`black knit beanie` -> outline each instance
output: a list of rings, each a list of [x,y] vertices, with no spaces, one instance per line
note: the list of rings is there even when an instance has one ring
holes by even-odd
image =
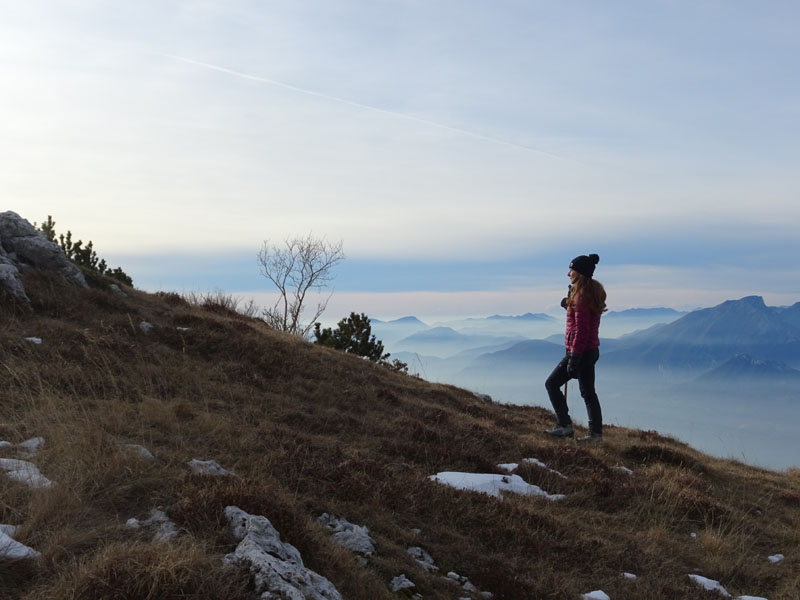
[[[590,254],[589,256],[581,255],[573,259],[569,266],[569,268],[589,278],[592,278],[595,268],[599,261],[599,256],[596,254]]]

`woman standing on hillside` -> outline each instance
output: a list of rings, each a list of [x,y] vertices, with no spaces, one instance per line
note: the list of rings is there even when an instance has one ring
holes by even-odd
[[[573,437],[573,428],[566,399],[560,388],[570,379],[577,378],[581,394],[586,404],[589,422],[589,435],[577,439],[580,441],[602,441],[602,412],[595,388],[595,364],[599,357],[599,326],[602,313],[606,311],[606,292],[601,283],[592,278],[599,259],[597,254],[577,256],[570,264],[568,274],[571,283],[567,297],[561,303],[567,312],[565,341],[566,345],[566,355],[556,367],[546,381],[545,386],[557,418],[556,426],[544,432],[556,437]]]

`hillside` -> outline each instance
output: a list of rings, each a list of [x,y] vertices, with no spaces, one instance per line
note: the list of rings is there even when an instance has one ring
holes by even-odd
[[[655,432],[608,427],[604,444],[590,447],[545,438],[540,432],[553,421],[549,410],[498,404],[459,388],[434,384],[270,330],[263,322],[233,313],[220,304],[193,305],[173,294],[148,294],[124,287],[125,297],[104,287],[72,288],[56,276],[29,270],[23,280],[33,311],[19,310],[6,299],[0,305],[0,364],[0,459],[26,460],[54,485],[33,489],[8,460],[0,477],[0,525],[0,534],[40,553],[38,558],[0,560],[1,594],[10,600],[190,599],[237,600],[277,597],[255,587],[247,565],[223,566],[223,558],[238,547],[226,520],[226,506],[265,517],[300,554],[305,566],[328,579],[346,599],[371,600],[419,595],[423,598],[576,599],[600,589],[613,599],[720,598],[719,592],[702,590],[696,576],[718,581],[732,594],[796,600],[800,582],[800,472],[773,472],[707,456]],[[375,552],[362,556],[337,544],[328,527],[316,521],[324,512],[368,528]],[[430,478],[448,472],[483,474],[498,486],[553,495],[507,493],[498,496],[458,489]],[[147,523],[156,507],[174,524],[175,532],[157,541]],[[187,462],[214,460],[229,473],[221,476],[195,474]],[[394,594],[390,588],[402,574],[417,587]],[[572,398],[571,407],[579,415],[581,401]],[[140,528],[125,526],[134,517]]]

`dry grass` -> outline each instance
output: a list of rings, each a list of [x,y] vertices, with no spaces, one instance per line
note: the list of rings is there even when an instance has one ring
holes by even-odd
[[[799,579],[800,472],[778,473],[709,457],[660,434],[609,427],[604,445],[588,447],[546,439],[539,433],[553,418],[546,409],[492,404],[458,388],[432,384],[279,333],[229,307],[131,291],[126,299],[101,290],[66,289],[54,278],[31,272],[25,282],[36,309],[31,314],[0,304],[0,438],[16,443],[37,435],[47,440],[34,461],[56,487],[36,491],[1,479],[0,522],[21,525],[16,538],[43,553],[40,561],[0,562],[3,594],[13,600],[85,598],[253,598],[243,573],[222,567],[221,558],[236,546],[226,529],[222,512],[229,503],[269,518],[287,541],[299,548],[307,565],[331,579],[348,600],[389,599],[388,580],[404,572],[425,598],[474,597],[441,577],[452,569],[499,598],[575,598],[599,588],[615,599],[718,597],[698,590],[686,577],[694,571],[720,581],[734,594],[762,595],[773,600],[796,599]],[[500,472],[497,463],[516,462],[534,456],[567,477],[523,463],[516,474],[552,493],[567,494],[562,502],[508,495],[503,501],[434,484],[427,477],[439,471]],[[335,545],[314,519],[325,511],[369,527],[378,551],[363,568],[351,553]],[[141,518],[160,505],[182,530],[178,539],[160,545],[122,526],[129,517]],[[185,463],[192,458],[217,460],[233,475],[215,480],[192,475]],[[416,544],[432,554],[441,573],[427,574],[405,551]],[[145,461],[123,447],[141,443],[157,460]],[[765,557],[780,552],[788,557],[772,566]],[[138,326],[142,320],[155,326],[147,335]],[[622,580],[622,571],[637,573],[637,581]],[[23,340],[29,335],[43,338],[41,346]],[[0,456],[16,456],[12,450],[0,448]],[[633,468],[633,477],[613,467]]]

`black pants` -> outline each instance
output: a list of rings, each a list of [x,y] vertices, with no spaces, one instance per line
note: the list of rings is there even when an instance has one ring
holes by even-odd
[[[583,353],[580,365],[578,379],[580,391],[586,405],[589,422],[590,433],[602,434],[602,413],[598,397],[595,390],[595,364],[599,358],[599,350],[595,348]],[[545,386],[560,426],[565,426],[571,424],[567,402],[560,388],[570,379],[567,370],[568,355],[564,357],[555,368],[546,381]]]

